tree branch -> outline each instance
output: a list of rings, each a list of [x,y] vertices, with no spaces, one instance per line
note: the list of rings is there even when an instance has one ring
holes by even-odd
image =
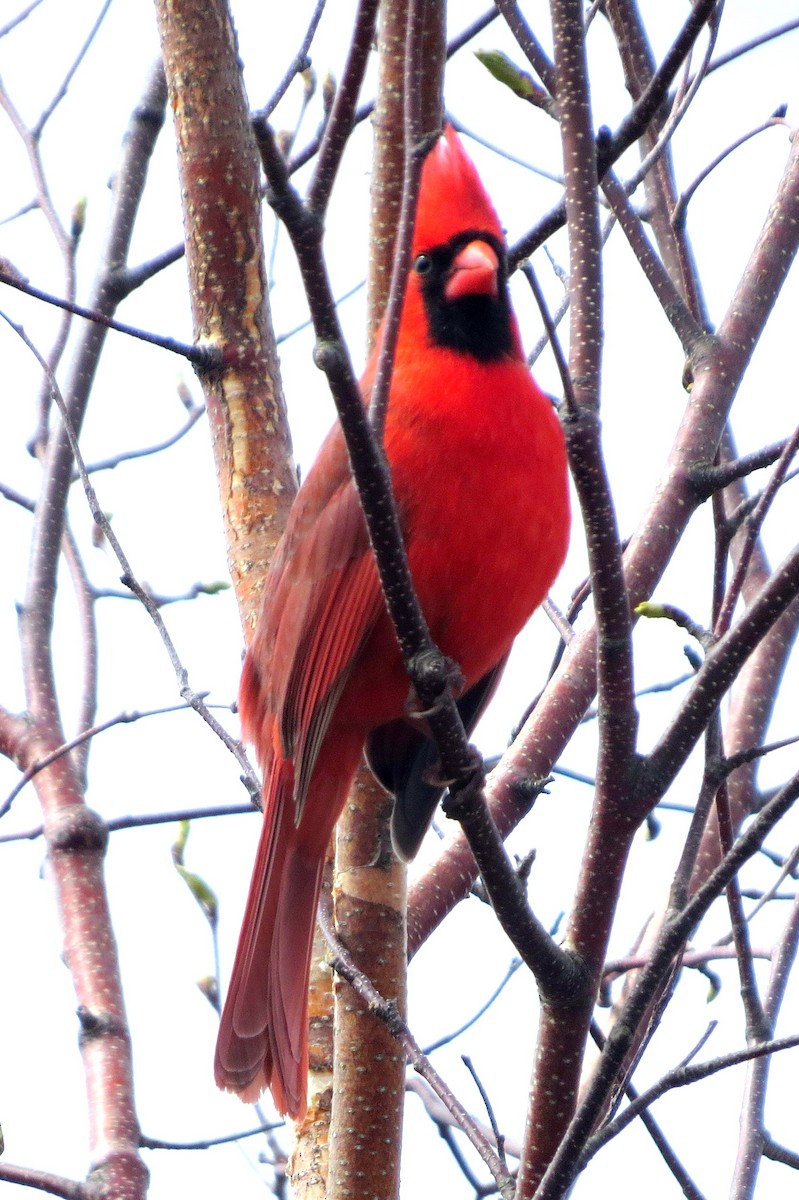
[[[177,141],[194,327],[197,345],[213,349],[220,366],[201,377],[209,417],[230,568],[247,641],[259,611],[265,566],[280,535],[297,486],[268,299],[262,240],[258,164],[234,31],[226,0],[158,0],[156,7]]]
[[[794,139],[786,167],[766,222],[715,339],[703,341],[693,359],[694,386],[685,413],[652,500],[624,554],[625,579],[633,608],[651,595],[700,500],[692,482],[697,462],[712,462],[739,384],[795,256],[799,242],[799,139]],[[510,751],[489,777],[488,801],[501,836],[505,838],[519,819],[518,794],[533,779],[546,779],[591,702],[595,689],[596,630],[592,625],[578,632],[565,652],[561,664]],[[413,953],[456,903],[469,894],[475,872],[465,837],[456,836],[413,885],[409,894],[409,954]]]

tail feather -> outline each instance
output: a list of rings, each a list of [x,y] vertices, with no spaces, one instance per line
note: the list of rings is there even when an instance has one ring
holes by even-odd
[[[215,1064],[216,1081],[219,1086],[236,1092],[247,1102],[254,1102],[265,1088],[270,1086],[278,1111],[299,1120],[305,1113],[308,1064],[307,1027],[307,990],[315,922],[323,864],[309,864],[292,848],[270,880],[279,892],[276,923],[267,928],[270,943],[268,957],[258,961],[268,964],[265,971],[235,971],[218,1038]],[[237,991],[237,975],[242,985]]]
[[[241,934],[220,1025],[215,1058],[215,1079],[220,1087],[237,1093],[245,1102],[252,1102],[269,1086],[278,1111],[300,1120],[305,1113],[308,1063],[307,1028],[307,990],[317,908],[327,843],[345,798],[360,755],[362,738],[332,738],[320,756],[299,826],[294,823],[294,771],[291,763],[281,759],[273,761],[265,784],[264,817]]]
[[[272,1064],[271,1089],[277,1108],[295,1117],[304,1114],[306,1103],[306,1085],[308,1069],[307,1021],[307,991],[316,915],[324,860],[311,864],[295,852],[290,855],[284,870],[268,980],[269,1022],[267,1028],[269,1056]]]
[[[304,861],[293,819],[292,774],[290,764],[278,763],[271,776],[265,802],[265,815],[239,944],[220,1025],[215,1062],[215,1075],[218,1086],[237,1092],[244,1100],[253,1101],[269,1085],[279,1109],[295,1117],[304,1112],[307,1068],[306,993],[322,865]]]

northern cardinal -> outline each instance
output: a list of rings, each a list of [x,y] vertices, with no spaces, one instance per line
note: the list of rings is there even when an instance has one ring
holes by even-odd
[[[384,601],[339,426],[333,428],[298,495],[265,582],[263,607],[243,669],[238,703],[245,737],[254,744],[263,773],[263,826],[216,1051],[215,1081],[250,1102],[269,1086],[278,1110],[298,1119],[306,1110],[308,975],[321,877],[327,846],[365,748],[377,778],[396,795],[392,831],[396,852],[408,859],[418,848],[441,792],[427,780],[437,757],[422,722],[410,716],[408,679]],[[570,524],[563,436],[553,407],[531,378],[509,301],[505,242],[497,214],[454,130],[449,126],[423,165],[411,266],[398,337],[384,437],[408,558],[419,599],[437,647],[458,664],[464,684],[458,701],[467,729],[473,726],[499,676],[514,638],[546,595],[564,560]],[[368,405],[380,342],[380,335],[360,385]]]

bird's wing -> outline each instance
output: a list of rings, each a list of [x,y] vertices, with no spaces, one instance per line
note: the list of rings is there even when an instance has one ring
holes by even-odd
[[[264,606],[254,641],[246,657],[240,692],[240,708],[245,735],[255,743],[265,774],[275,752],[294,763],[295,821],[299,820],[318,752],[359,650],[385,607],[358,495],[350,477],[343,440],[337,429],[325,444],[316,465],[299,494],[278,553],[266,581]]]
[[[370,768],[385,788],[395,796],[392,817],[392,841],[397,855],[405,861],[411,861],[418,851],[445,788],[435,781],[439,760],[437,748],[431,740],[423,723],[402,718],[374,729],[367,738],[366,753]],[[456,701],[457,707],[466,732],[470,736],[495,691],[507,661],[507,653],[494,667]]]

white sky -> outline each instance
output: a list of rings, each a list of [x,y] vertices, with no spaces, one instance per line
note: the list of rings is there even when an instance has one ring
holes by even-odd
[[[147,1135],[181,1141],[251,1127],[251,1113],[214,1088],[210,1066],[217,1019],[193,982],[214,970],[210,939],[197,909],[170,863],[174,826],[114,834],[108,860],[108,882],[133,1033],[140,1121]],[[40,880],[43,845],[37,842],[3,846],[0,888],[6,980],[0,990],[0,1112],[9,1160],[81,1178],[87,1170],[83,1089],[71,984],[63,966],[50,888]],[[631,533],[649,495],[684,405],[681,353],[617,231],[608,247],[604,425],[622,532]],[[157,48],[152,8],[117,0],[44,139],[43,152],[57,207],[65,220],[78,197],[88,197],[88,222],[79,257],[79,300],[87,300],[122,134]],[[165,594],[227,576],[206,426],[201,421],[178,449],[95,477],[96,488],[139,578]],[[192,714],[155,718],[102,735],[92,748],[89,802],[106,817],[244,800],[236,765]],[[712,318],[720,321],[764,216],[789,150],[786,131],[776,128],[743,147],[700,188],[690,208],[689,224]],[[86,460],[153,443],[177,430],[184,417],[174,387],[179,375],[201,396],[188,368],[161,352],[111,336],[82,437]],[[486,910],[472,902],[419,954],[411,973],[411,1021],[420,1043],[438,1037],[473,1013],[503,975],[513,953]],[[710,80],[674,145],[680,181],[685,186],[711,157],[786,101],[796,122],[798,33]],[[519,971],[488,1019],[434,1060],[468,1106],[481,1106],[458,1055],[470,1053],[509,1135],[518,1139],[535,1032],[535,988]],[[109,600],[99,606],[102,662],[98,718],[177,703],[174,675],[148,620],[133,604]],[[100,7],[85,0],[62,6],[51,1],[0,45],[0,76],[25,118],[32,121],[47,101]],[[726,1195],[736,1135],[739,1073],[663,1100],[655,1114],[707,1197]],[[744,451],[790,433],[797,417],[794,351],[798,290],[795,270],[735,406],[735,429]],[[530,899],[546,924],[567,907],[590,803],[590,791],[558,781],[511,843],[515,850],[538,846]],[[460,121],[548,170],[559,170],[558,138],[548,119],[501,91],[467,52],[452,63],[447,102]],[[224,705],[235,697],[242,639],[229,593],[164,610],[194,687]],[[256,817],[194,823],[186,860],[220,895],[223,976],[230,968],[257,830]],[[178,1195],[256,1197],[265,1194],[258,1141],[202,1154],[149,1153],[153,1200]],[[40,472],[23,448],[32,431],[37,372],[24,346],[2,327],[0,481],[35,496]],[[701,1003],[707,981],[696,975],[666,1020],[641,1074],[646,1083],[687,1054],[714,1016],[727,1017],[707,1054],[740,1045],[742,1029],[733,971],[724,969],[725,992],[712,1006]],[[267,99],[300,41],[311,5],[282,6],[277,30],[268,5],[241,2],[234,6],[252,105]],[[364,276],[369,130],[355,136],[330,215],[328,245],[335,286],[342,293]],[[6,566],[0,580],[0,704],[23,708],[14,605],[23,599],[30,517],[0,497],[0,533]],[[666,816],[660,839],[636,846],[611,955],[625,952],[668,882],[686,819]],[[332,412],[305,332],[281,347],[297,455],[306,469]],[[539,616],[523,637],[497,704],[482,728],[481,749],[500,751],[514,720],[545,678],[555,639]],[[639,1129],[601,1153],[574,1196],[632,1195],[625,1182],[641,1164],[649,1200],[676,1197],[676,1186]],[[137,263],[177,242],[182,231],[169,125],[159,142],[130,260]],[[557,187],[476,147],[473,152],[513,240],[557,199]],[[470,1194],[416,1100],[410,1100],[403,1195]],[[124,304],[119,319],[180,338],[191,337],[182,263]],[[707,513],[698,517],[658,594],[705,618],[709,585]],[[61,291],[60,267],[37,216],[0,226],[0,251],[38,286]],[[638,686],[682,674],[684,637],[662,621],[636,631]],[[598,20],[591,38],[597,124],[616,125],[628,106],[610,41]],[[796,15],[791,0],[728,0],[719,50]],[[0,220],[29,201],[32,184],[18,142],[0,113]],[[59,605],[56,652],[67,729],[77,700],[74,609],[67,580]],[[331,0],[312,55],[318,72],[339,72],[352,4]],[[277,333],[293,328],[305,315],[284,238],[278,245],[273,301]],[[784,1081],[768,1114],[773,1137],[795,1145],[792,1091],[798,1052],[789,1052],[773,1068]],[[58,317],[29,299],[3,289],[0,305],[46,351]],[[767,542],[775,563],[796,538],[790,489],[771,523]],[[642,3],[662,54],[687,6]],[[642,702],[641,749],[651,745],[676,701],[669,694]],[[554,596],[563,606],[585,571],[580,530]],[[39,823],[35,793],[27,788],[0,830],[27,829]],[[564,764],[591,774],[593,733],[580,731],[566,753]],[[356,362],[362,362],[363,300],[359,295],[343,308]],[[107,552],[86,553],[97,586],[116,587],[120,570]],[[539,323],[523,284],[513,284],[527,344],[538,339]],[[785,1195],[786,1170],[765,1165],[758,1197]],[[797,753],[789,750],[764,767],[764,779],[774,783],[797,769]],[[91,519],[77,490],[69,510],[81,545],[89,542]],[[519,55],[497,22],[475,45]],[[765,915],[752,934],[756,945],[770,945],[782,911]],[[541,39],[549,42],[545,4],[524,8]],[[542,386],[560,390],[549,355],[535,369]],[[675,798],[690,803],[698,774],[694,768],[675,787]],[[773,737],[795,734],[795,719],[785,705]],[[460,1],[457,28],[482,11],[482,5]],[[17,773],[0,759],[0,796],[12,787]],[[799,841],[795,818],[779,840],[784,849]],[[796,987],[782,1031],[795,1032]],[[759,861],[746,873],[749,880],[773,878]],[[282,109],[287,125],[296,111],[297,87]],[[0,0],[0,25],[18,5]],[[724,931],[723,913],[702,941]],[[551,249],[566,263],[563,237]]]

